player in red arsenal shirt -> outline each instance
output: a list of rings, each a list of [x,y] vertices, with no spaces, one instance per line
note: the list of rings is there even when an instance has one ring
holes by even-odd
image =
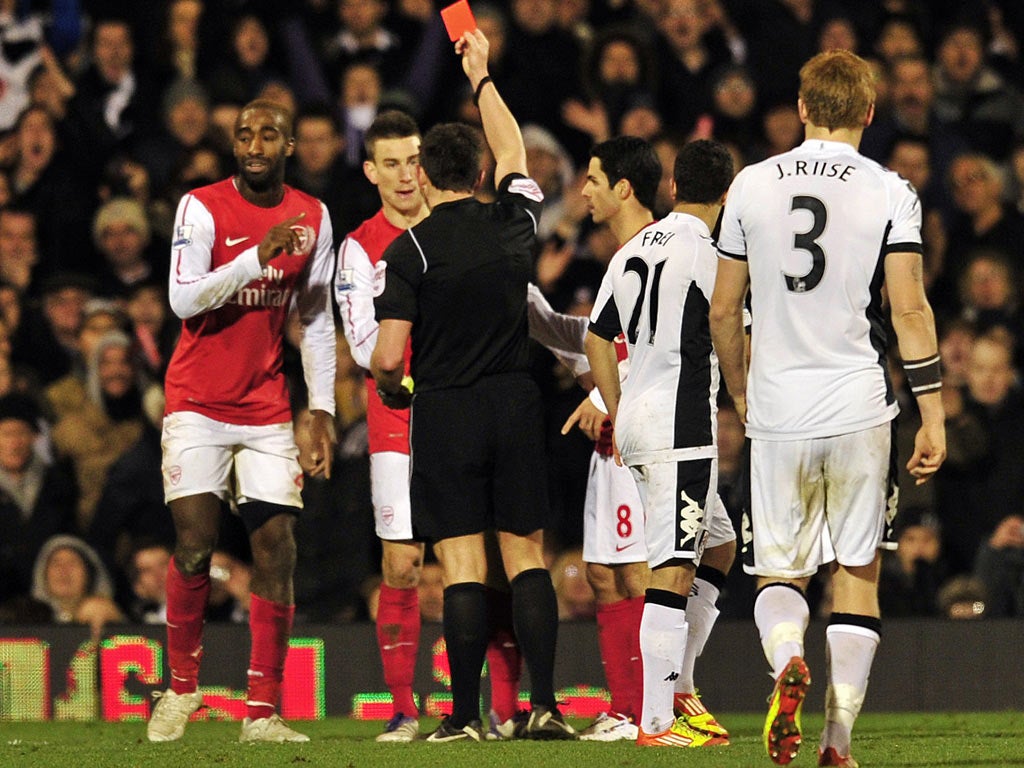
[[[162,445],[164,487],[178,536],[168,575],[167,643],[171,677],[170,689],[160,693],[146,733],[152,742],[180,739],[190,715],[202,704],[197,686],[205,611],[210,589],[209,569],[223,503],[233,500],[248,531],[253,555],[250,625],[252,644],[248,673],[247,715],[242,727],[240,741],[303,742],[309,738],[289,728],[276,712],[294,610],[292,579],[296,555],[293,527],[301,502],[303,471],[329,477],[333,446],[335,339],[329,292],[332,278],[332,230],[326,207],[318,200],[283,184],[286,159],[294,150],[292,114],[276,103],[260,100],[244,106],[235,125],[234,152],[239,171],[231,178],[193,191],[182,198],[176,214],[169,291],[171,307],[183,321],[182,333],[167,373]],[[302,357],[312,419],[310,447],[300,451],[295,441],[287,389],[282,371],[283,327],[293,302],[303,325]]]

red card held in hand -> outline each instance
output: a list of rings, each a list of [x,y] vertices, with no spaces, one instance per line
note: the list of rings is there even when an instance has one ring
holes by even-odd
[[[451,42],[459,40],[465,32],[477,29],[477,23],[467,0],[456,0],[458,1],[444,8],[440,12]]]

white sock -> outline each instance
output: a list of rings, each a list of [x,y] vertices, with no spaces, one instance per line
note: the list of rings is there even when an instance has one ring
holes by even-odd
[[[679,678],[676,682],[675,693],[695,693],[694,672],[696,658],[700,656],[720,612],[716,606],[720,591],[717,587],[704,579],[695,578],[687,603],[686,618],[689,629]]]
[[[687,638],[686,611],[651,602],[645,602],[640,629],[640,644],[643,668],[643,687],[641,720],[640,727],[648,734],[660,733],[670,728],[674,720],[673,707],[674,685],[679,673]]]
[[[879,634],[872,629],[848,624],[835,624],[829,626],[826,631],[828,672],[828,685],[826,693],[825,724],[821,739],[821,748],[833,747],[840,756],[850,755],[852,728],[863,704],[873,659],[880,640]]]
[[[789,586],[779,584],[765,586],[757,596],[754,608],[754,616],[766,658],[772,667],[772,676],[777,679],[791,658],[804,655],[804,637],[809,621],[809,608],[805,597],[800,591]]]

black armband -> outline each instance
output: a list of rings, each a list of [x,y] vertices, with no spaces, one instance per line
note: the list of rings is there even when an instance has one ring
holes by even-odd
[[[904,361],[903,366],[911,392],[916,396],[939,390],[942,385],[940,359],[939,353],[930,357],[917,360]]]
[[[488,75],[481,79],[477,86],[473,96],[473,101],[474,105],[478,105],[481,92],[484,86],[488,83],[492,83],[492,78]]]

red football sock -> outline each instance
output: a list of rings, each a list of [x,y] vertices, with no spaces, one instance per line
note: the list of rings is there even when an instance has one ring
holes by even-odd
[[[635,721],[639,721],[643,698],[644,678],[640,641],[640,626],[643,615],[645,596],[637,596],[626,601],[629,605],[629,619],[624,628],[629,642],[629,649],[625,659],[628,663],[628,673],[630,677],[630,708],[626,711]]]
[[[251,597],[249,623],[252,643],[248,677],[247,716],[253,720],[272,716],[277,708],[294,614],[294,605],[278,604],[252,593]]]
[[[486,654],[490,679],[491,695],[491,707],[501,722],[506,721],[519,711],[519,685],[522,668],[522,655],[515,637],[513,625],[511,593],[487,588],[486,593],[491,634]]]
[[[639,614],[642,614],[643,598],[637,598],[640,608],[638,613],[633,599],[626,599],[606,604],[598,604],[596,612],[599,646],[603,665],[611,696],[611,709],[615,712],[635,717],[639,713],[640,695],[642,688],[642,667],[639,662]],[[635,675],[638,670],[640,675],[639,685]]]
[[[393,714],[402,713],[415,718],[418,713],[412,690],[420,634],[421,622],[417,588],[400,589],[383,584],[380,589],[376,628],[385,682],[391,693],[393,701]]]
[[[171,675],[170,687],[177,694],[193,693],[197,689],[199,668],[202,655],[202,635],[206,608],[210,590],[210,579],[208,573],[187,577],[180,573],[173,558],[169,561],[166,587],[167,595],[167,649]]]

